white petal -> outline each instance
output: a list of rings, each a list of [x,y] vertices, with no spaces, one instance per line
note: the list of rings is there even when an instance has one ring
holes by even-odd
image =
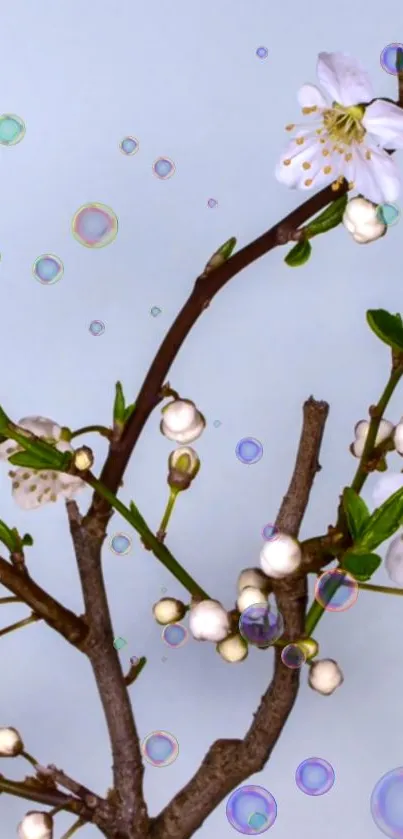
[[[22,450],[20,446],[12,439],[9,439],[0,444],[0,461],[7,461],[9,457],[17,452]]]
[[[342,105],[349,106],[371,101],[374,97],[373,91],[369,76],[363,68],[359,61],[343,53],[333,53],[321,52],[318,57],[317,74],[321,86],[332,99]]]
[[[394,436],[393,438],[395,447],[397,452],[401,455],[403,455],[403,424],[401,421],[396,427],[394,432]]]
[[[51,419],[39,416],[22,418],[18,423],[19,426],[41,438],[51,438],[57,440],[60,438],[61,431],[61,427]]]
[[[308,189],[320,186],[337,178],[340,168],[339,156],[333,155],[324,156],[323,152],[326,147],[319,143],[319,137],[314,132],[304,137],[304,143],[300,145],[296,144],[296,140],[291,141],[283,153],[280,161],[277,165],[275,172],[276,178],[290,188]],[[304,164],[311,164],[309,169],[304,168]],[[327,171],[327,166],[331,166],[331,172]]]
[[[402,534],[400,534],[393,539],[388,548],[385,560],[385,567],[389,577],[396,585],[403,586],[403,539]]]
[[[316,85],[310,84],[304,84],[299,90],[297,96],[301,108],[312,107],[321,108],[325,108],[328,104],[320,89]]]
[[[182,431],[172,431],[168,428],[163,420],[160,425],[161,431],[168,439],[181,444],[187,444],[193,442],[200,437],[204,430],[205,426],[204,418],[199,415],[199,418],[197,422],[186,430]]]
[[[375,100],[366,110],[362,122],[365,129],[376,137],[382,146],[389,145],[393,148],[403,148],[403,110],[393,103],[380,100]]]
[[[372,499],[375,507],[379,507],[392,495],[399,490],[403,488],[403,473],[386,473],[378,477],[372,492]]]
[[[399,171],[393,157],[389,155],[382,149],[372,146],[363,146],[357,147],[355,151],[357,168],[355,182],[355,188],[367,198],[377,204],[385,202],[394,202],[398,197],[400,190],[400,178]],[[365,156],[368,151],[370,154],[370,160]]]

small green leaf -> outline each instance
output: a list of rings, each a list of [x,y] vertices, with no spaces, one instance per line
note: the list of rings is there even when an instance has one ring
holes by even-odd
[[[224,243],[218,250],[216,253],[222,255],[226,262],[230,258],[235,248],[238,240],[234,237],[232,237]]]
[[[11,422],[10,418],[4,412],[0,406],[0,429],[6,433],[7,436],[7,429]],[[6,435],[5,439],[9,439],[8,435],[7,437]]]
[[[0,521],[0,540],[7,548],[10,553],[14,553],[16,549],[16,542],[15,535],[11,529],[2,521]]]
[[[311,255],[312,249],[310,242],[306,238],[296,244],[287,255],[283,261],[290,267],[298,267],[306,263],[309,259]]]
[[[27,546],[33,546],[34,542],[33,537],[29,534],[24,534],[21,541],[22,542],[22,546],[26,547]]]
[[[124,422],[126,423],[127,421],[131,416],[135,410],[136,404],[134,403],[130,404],[132,405],[127,406],[126,411],[125,409]]]
[[[403,352],[403,326],[399,315],[393,315],[382,309],[376,310],[368,310],[366,314],[366,318],[369,326],[379,339],[394,349]]]
[[[349,532],[355,542],[358,539],[362,531],[370,516],[367,506],[362,498],[351,488],[347,486],[343,493],[343,507],[346,515]]]
[[[358,581],[364,582],[370,579],[379,567],[382,561],[380,557],[373,553],[361,554],[357,554],[353,552],[346,554],[343,560],[342,565],[343,570],[345,570]]]
[[[115,398],[113,410],[113,416],[114,424],[123,425],[125,420],[125,412],[126,408],[125,403],[125,399],[122,386],[120,382],[118,381],[115,386],[116,393],[115,394]]]
[[[237,241],[235,237],[232,237],[223,244],[212,256],[207,263],[205,267],[204,272],[206,274],[222,266],[230,257],[237,244]]]
[[[306,231],[309,237],[324,233],[340,224],[344,214],[348,199],[346,194],[333,202],[316,218],[307,226]]]
[[[366,550],[371,552],[394,534],[400,526],[403,520],[403,490],[401,488],[392,495],[378,508],[373,513],[370,517],[361,533],[358,543],[355,547],[362,553]]]
[[[382,473],[387,471],[388,465],[387,467],[387,462],[385,457],[381,457],[376,467],[376,471]]]

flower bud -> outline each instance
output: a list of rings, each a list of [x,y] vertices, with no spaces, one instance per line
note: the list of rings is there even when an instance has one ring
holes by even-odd
[[[200,437],[206,425],[205,419],[191,400],[183,399],[175,399],[162,408],[162,420],[160,425],[160,429],[163,435],[169,439],[182,444],[187,444],[192,442]]]
[[[309,670],[308,682],[310,687],[323,695],[330,695],[341,685],[344,680],[343,674],[336,661],[329,659],[323,659],[312,663]]]
[[[19,839],[52,839],[53,835],[53,819],[47,812],[35,811],[29,811],[24,817],[18,827],[18,833]]]
[[[168,483],[171,488],[180,491],[187,489],[197,474],[200,468],[200,460],[196,452],[193,448],[184,446],[178,448],[171,453],[168,460],[168,466],[169,470],[168,479]]]
[[[12,727],[0,727],[0,757],[14,757],[20,755],[24,748],[24,745],[21,737],[18,731]]]
[[[239,595],[242,590],[248,587],[253,587],[262,591],[268,591],[270,584],[268,579],[259,568],[247,568],[240,572],[237,582],[237,590]]]
[[[230,622],[229,617],[225,609],[218,601],[212,600],[204,600],[192,605],[189,615],[189,628],[191,633],[195,640],[204,641],[210,641],[218,643],[226,638],[230,629]]]
[[[74,465],[78,471],[88,471],[92,466],[94,462],[94,458],[92,450],[88,446],[83,446],[75,451],[73,459]]]
[[[403,586],[403,537],[401,531],[400,534],[394,538],[388,547],[385,560],[385,568],[389,578],[394,583],[399,586]]]
[[[177,622],[183,618],[186,612],[186,607],[181,601],[173,598],[162,598],[153,605],[153,614],[156,621],[161,625],[166,625]]]
[[[298,542],[290,536],[284,533],[278,533],[275,540],[265,542],[260,554],[260,562],[263,572],[269,577],[276,579],[281,579],[295,572],[301,564],[302,554],[300,546]]]
[[[369,429],[370,423],[366,420],[361,420],[356,425],[354,431],[356,439],[350,447],[351,452],[356,458],[361,458],[363,453]],[[391,436],[394,429],[394,424],[385,419],[381,419],[377,433],[375,442],[375,446],[378,446]]]
[[[217,644],[217,651],[224,660],[229,663],[237,663],[243,661],[248,655],[248,645],[239,633],[237,633],[229,636]]]
[[[319,651],[319,646],[317,642],[312,637],[300,639],[294,643],[301,649],[305,656],[305,660],[308,661],[317,655]]]
[[[356,243],[369,243],[378,239],[386,233],[387,227],[379,218],[377,212],[377,205],[370,201],[362,197],[356,197],[348,201],[342,220],[344,225],[353,238]]]
[[[267,602],[267,596],[264,592],[257,588],[250,586],[246,586],[241,592],[238,597],[237,602],[237,607],[240,613],[244,612],[248,607],[259,604],[265,605]]]
[[[396,427],[394,432],[393,439],[396,451],[399,455],[403,456],[403,417]]]

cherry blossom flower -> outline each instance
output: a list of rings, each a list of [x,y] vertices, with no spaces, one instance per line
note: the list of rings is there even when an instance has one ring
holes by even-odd
[[[329,182],[341,181],[345,176],[351,189],[355,189],[366,198],[378,204],[387,201],[395,201],[400,192],[400,176],[395,160],[385,150],[403,148],[403,111],[395,104],[374,98],[374,93],[368,75],[357,60],[343,53],[331,53],[323,52],[318,55],[317,76],[321,89],[313,84],[305,84],[299,89],[298,98],[303,114],[308,117],[308,124],[287,126],[287,130],[296,131],[296,135],[286,148],[276,169],[276,178],[289,187],[305,190],[320,187]]]

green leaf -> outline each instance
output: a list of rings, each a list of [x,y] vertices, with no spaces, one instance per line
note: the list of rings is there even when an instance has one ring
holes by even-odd
[[[42,458],[42,456],[38,455],[31,451],[26,451],[22,452],[18,452],[7,459],[13,465],[30,468],[37,470],[44,470],[49,468],[49,461]]]
[[[230,257],[237,244],[237,241],[235,237],[232,237],[223,244],[212,256],[207,263],[205,267],[204,272],[206,274],[222,266]]]
[[[120,382],[118,381],[115,386],[115,397],[113,411],[113,416],[114,424],[123,425],[125,420],[125,412],[126,408],[125,403],[125,399],[122,386]]]
[[[349,551],[344,558],[342,564],[342,569],[345,570],[358,581],[364,582],[370,579],[378,568],[382,561],[380,557],[374,553],[358,554]]]
[[[372,331],[376,334],[378,338],[392,348],[403,352],[403,328],[401,319],[399,315],[393,315],[382,309],[376,310],[368,310],[366,314],[367,321]]]
[[[7,436],[7,429],[11,422],[10,418],[4,412],[0,406],[0,429],[6,433]],[[8,435],[7,437],[6,435],[5,439],[9,439]]]
[[[9,438],[13,439],[24,449],[24,453],[31,453],[44,464],[41,468],[50,468],[59,469],[61,465],[66,460],[64,454],[60,452],[52,445],[38,438],[24,435],[18,431],[16,426],[12,426],[9,434]],[[9,461],[17,465],[18,461],[13,460],[8,457]],[[21,462],[21,465],[26,465]]]
[[[311,255],[312,249],[310,242],[306,239],[301,240],[303,241],[297,243],[285,257],[284,262],[290,267],[298,267],[306,263],[309,259]]]
[[[16,550],[16,540],[15,535],[11,529],[2,521],[0,519],[0,541],[6,546],[10,553],[14,553]]]
[[[346,194],[333,202],[316,218],[308,224],[306,230],[309,237],[324,233],[340,224],[344,214],[348,199]]]
[[[346,515],[349,532],[354,540],[352,541],[357,541],[370,516],[367,506],[362,498],[351,488],[347,486],[343,493],[343,507]]]
[[[378,508],[373,513],[370,517],[361,533],[358,543],[354,548],[359,548],[359,553],[366,551],[371,552],[395,533],[400,526],[403,520],[403,490],[400,489],[392,495]]]
[[[125,424],[127,421],[131,416],[134,413],[136,405],[137,404],[133,403],[127,407],[125,411],[124,420]]]
[[[21,541],[22,542],[22,546],[26,547],[27,546],[33,546],[34,542],[33,537],[29,534],[24,534]]]

